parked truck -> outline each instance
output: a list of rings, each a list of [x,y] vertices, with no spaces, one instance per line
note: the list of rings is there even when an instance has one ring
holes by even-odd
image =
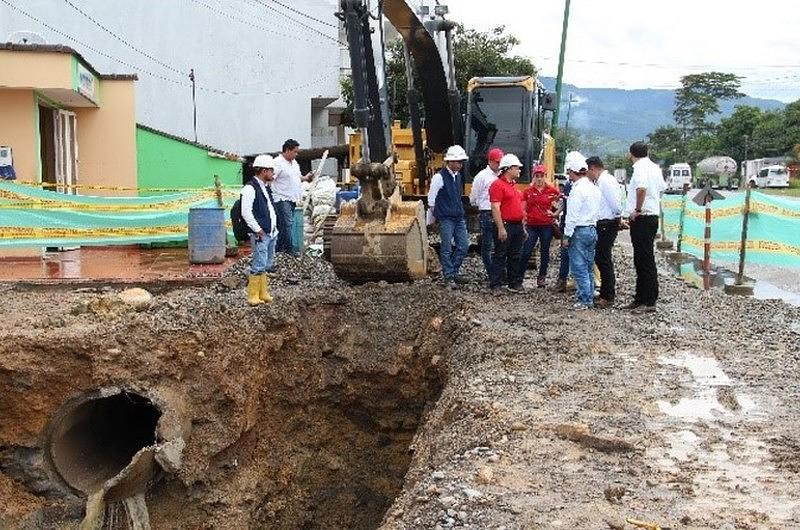
[[[784,188],[789,186],[789,173],[785,164],[785,158],[777,157],[779,158],[765,158],[743,161],[742,166],[741,175],[742,181],[747,182],[752,186],[766,188]]]
[[[681,192],[685,184],[692,185],[692,173],[690,165],[687,163],[674,163],[667,169],[666,182],[666,193],[677,193]]]
[[[724,156],[712,156],[702,160],[696,165],[695,178],[696,187],[702,188],[709,184],[714,188],[738,189],[741,181],[737,174],[738,163],[730,157]]]

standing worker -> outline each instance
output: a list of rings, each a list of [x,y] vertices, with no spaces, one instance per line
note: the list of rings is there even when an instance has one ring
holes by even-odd
[[[448,148],[444,158],[445,166],[436,174],[432,177],[428,195],[428,225],[438,222],[440,238],[440,258],[445,286],[451,288],[456,284],[467,284],[468,280],[459,274],[459,270],[468,251],[469,239],[466,224],[464,207],[462,202],[463,178],[461,172],[464,163],[468,158],[466,153],[461,146],[455,145]]]
[[[524,270],[520,261],[522,250],[526,235],[523,225],[525,214],[523,194],[516,189],[516,182],[520,175],[522,165],[516,155],[506,153],[499,164],[500,174],[498,178],[491,186],[489,192],[495,229],[494,234],[494,249],[492,257],[492,272],[490,276],[490,289],[496,292],[500,286],[505,271],[508,281],[508,290],[517,293],[524,292],[522,286]]]
[[[636,276],[635,296],[633,302],[625,307],[639,313],[654,312],[659,290],[654,251],[654,242],[658,228],[660,216],[660,203],[661,195],[666,187],[660,167],[648,158],[648,146],[643,142],[635,142],[630,146],[629,157],[633,165],[633,173],[628,185],[626,209],[629,215],[630,235],[633,247]]]
[[[570,270],[569,263],[569,257],[568,248],[560,245],[560,257],[558,277],[555,288],[558,293],[566,293]],[[567,212],[567,201],[573,185],[573,184],[568,178],[561,192],[560,208],[561,212],[559,224],[560,233],[563,241],[563,237]]]
[[[599,216],[601,197],[600,191],[588,177],[586,160],[577,150],[567,154],[566,167],[569,177],[573,184],[567,203],[567,212],[562,247],[568,248],[570,269],[576,281],[578,301],[573,306],[577,310],[593,308],[595,283],[593,272],[594,258],[597,241],[596,224]]]
[[[596,184],[601,193],[601,199],[599,217],[597,224],[597,243],[595,255],[595,262],[600,272],[600,297],[594,302],[598,307],[603,308],[611,307],[615,298],[615,275],[612,251],[621,223],[622,211],[619,192],[619,185],[616,179],[605,170],[603,162],[599,157],[594,156],[587,159],[588,173],[589,178]]]
[[[491,258],[493,247],[494,224],[491,211],[491,203],[489,197],[489,187],[499,176],[499,164],[504,154],[502,150],[498,148],[488,150],[487,159],[487,167],[480,171],[474,178],[470,194],[470,204],[479,209],[479,216],[481,240],[481,255],[487,275],[491,275]]]
[[[294,212],[296,204],[302,199],[302,181],[311,181],[313,177],[312,171],[302,177],[299,165],[296,160],[299,149],[299,144],[296,140],[287,139],[282,146],[282,152],[275,160],[275,177],[271,185],[275,203],[275,207],[278,218],[278,239],[276,248],[277,252],[283,252],[299,258],[299,254],[294,250],[293,237]]]
[[[524,193],[524,197],[526,209],[526,225],[527,239],[524,245],[521,258],[521,264],[523,275],[538,240],[540,244],[540,261],[537,279],[537,287],[544,288],[549,262],[550,246],[553,235],[553,224],[557,218],[555,205],[560,195],[559,191],[546,182],[547,167],[538,163],[532,170],[532,180],[531,184]]]
[[[279,234],[277,226],[277,217],[273,202],[273,192],[267,184],[274,181],[275,171],[275,161],[270,155],[258,155],[253,164],[255,175],[241,190],[241,208],[242,216],[249,229],[252,253],[247,288],[247,298],[249,305],[253,306],[273,301],[269,293],[268,278],[266,272],[272,268],[275,254],[276,240]]]

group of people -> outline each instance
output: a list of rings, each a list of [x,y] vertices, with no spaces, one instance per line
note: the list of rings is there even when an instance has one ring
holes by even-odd
[[[569,273],[573,275],[577,289],[577,300],[574,305],[576,310],[611,307],[615,302],[616,280],[612,251],[619,230],[630,228],[636,274],[635,298],[625,308],[640,312],[654,312],[658,293],[658,281],[653,247],[660,216],[660,198],[665,188],[660,168],[648,158],[648,145],[637,141],[628,149],[634,172],[627,186],[627,198],[623,207],[616,179],[606,171],[600,157],[586,158],[578,151],[569,152],[564,163],[569,180],[561,191],[546,181],[547,168],[539,163],[531,169],[531,184],[523,191],[518,190],[517,184],[523,165],[516,155],[494,148],[487,153],[487,166],[474,177],[469,202],[480,211],[481,255],[487,273],[489,289],[496,293],[504,284],[511,292],[522,292],[524,274],[537,242],[541,248],[536,287],[545,288],[552,238],[561,236],[561,262],[556,289],[565,293]],[[428,198],[428,224],[438,223],[441,242],[440,257],[444,284],[449,287],[469,282],[459,272],[469,246],[465,212],[461,199],[463,184],[462,167],[468,156],[460,146],[451,146],[445,156],[445,167],[432,178]],[[599,294],[595,293],[595,264],[601,276]]]
[[[249,231],[252,254],[247,287],[247,299],[249,304],[253,306],[271,302],[272,298],[269,292],[269,278],[266,273],[272,271],[276,252],[283,252],[297,257],[292,237],[295,207],[302,197],[302,180],[310,181],[313,177],[312,173],[302,175],[296,158],[299,150],[299,142],[289,138],[283,145],[281,154],[274,158],[269,155],[258,155],[253,162],[254,176],[241,188],[241,213]]]

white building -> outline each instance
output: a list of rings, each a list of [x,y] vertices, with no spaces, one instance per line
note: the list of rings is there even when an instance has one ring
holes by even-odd
[[[137,73],[137,122],[186,138],[194,138],[192,88],[189,72],[194,69],[196,79],[197,137],[200,142],[238,153],[253,153],[278,150],[285,138],[296,138],[303,147],[322,147],[344,142],[344,137],[338,127],[337,109],[330,107],[340,96],[340,73],[346,53],[342,53],[336,0],[9,0],[10,6],[0,2],[0,41],[27,41],[65,44],[75,49],[103,73]]]

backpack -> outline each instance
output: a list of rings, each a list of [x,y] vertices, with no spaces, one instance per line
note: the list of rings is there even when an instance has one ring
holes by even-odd
[[[238,242],[246,241],[249,240],[250,230],[242,215],[241,206],[241,197],[235,201],[231,208],[230,215],[234,236]]]

